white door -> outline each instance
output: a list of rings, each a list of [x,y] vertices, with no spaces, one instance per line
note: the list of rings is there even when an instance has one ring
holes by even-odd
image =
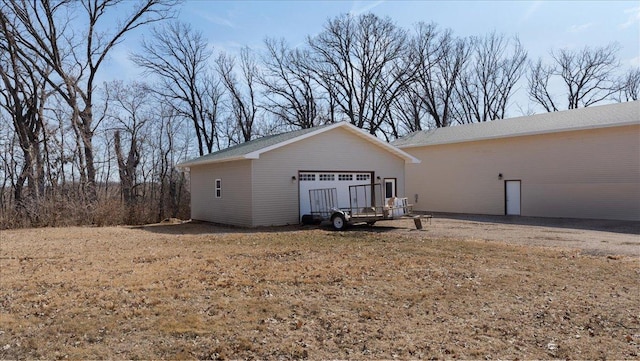
[[[321,189],[336,188],[337,192],[337,196],[338,208],[347,208],[350,206],[349,193],[349,186],[354,185],[370,184],[371,180],[372,172],[299,172],[299,200],[300,216],[307,214],[311,214],[311,202],[309,190],[316,189]]]
[[[507,215],[521,215],[521,181],[505,181],[505,190],[506,212]]]

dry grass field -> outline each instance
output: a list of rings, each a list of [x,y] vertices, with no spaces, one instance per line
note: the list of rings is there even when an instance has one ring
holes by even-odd
[[[199,224],[183,224],[140,227],[55,228],[0,231],[0,359],[338,359],[638,359],[640,351],[640,259],[635,255],[587,254],[577,249],[534,246],[484,240],[480,237],[440,238],[426,231],[378,227],[358,227],[344,232],[298,227],[250,230],[235,230]]]

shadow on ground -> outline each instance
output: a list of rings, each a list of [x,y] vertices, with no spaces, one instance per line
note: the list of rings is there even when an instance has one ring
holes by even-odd
[[[163,234],[185,234],[189,235],[208,234],[235,233],[239,234],[246,233],[283,233],[317,229],[329,231],[334,231],[330,223],[323,223],[319,225],[295,225],[249,228],[232,226],[200,221],[172,221],[153,224],[127,227],[133,229],[138,229],[154,233]],[[366,224],[349,225],[344,232],[355,231],[381,233],[405,228],[401,227],[397,227],[386,225],[380,225],[370,226]]]
[[[131,226],[130,229],[139,229],[153,233],[166,234],[187,234],[189,235],[231,233],[253,233],[264,232],[268,233],[275,232],[294,232],[311,228],[309,226],[295,225],[276,227],[263,227],[249,228],[232,226],[213,223],[200,221],[193,221],[192,220],[179,222],[163,222],[155,224],[151,224],[138,226]]]

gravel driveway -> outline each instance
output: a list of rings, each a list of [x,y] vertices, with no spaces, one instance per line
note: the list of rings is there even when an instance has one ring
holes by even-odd
[[[584,254],[599,255],[617,255],[640,256],[640,222],[626,221],[589,220],[526,217],[469,215],[434,214],[431,222],[423,219],[423,230],[417,232],[412,220],[408,219],[380,222],[374,227],[382,230],[391,226],[395,232],[402,229],[411,233],[423,232],[430,237],[443,238],[455,238],[485,240],[537,246],[580,249]]]

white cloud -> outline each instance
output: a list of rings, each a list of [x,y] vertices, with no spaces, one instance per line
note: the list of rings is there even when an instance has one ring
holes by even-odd
[[[521,20],[521,22],[525,22],[539,9],[543,2],[541,1],[534,1],[528,8]]]
[[[383,3],[384,3],[384,0],[379,0],[377,1],[370,2],[368,3],[364,3],[360,1],[354,1],[352,5],[352,7],[349,13],[351,15],[352,15],[356,16],[369,11],[373,9]]]
[[[634,7],[636,8],[631,8],[624,10],[625,14],[629,14],[626,22],[619,24],[619,28],[623,29],[627,28],[631,26],[640,24],[640,7]]]
[[[199,16],[203,18],[205,20],[211,23],[231,28],[235,28],[236,27],[234,23],[231,20],[214,15],[213,15],[206,13],[199,13]]]
[[[633,67],[640,67],[640,56],[632,58],[629,61],[629,65],[631,65]]]
[[[584,24],[577,25],[573,25],[569,28],[569,32],[574,33],[579,33],[584,31],[591,27],[594,24],[592,23],[586,23]]]
[[[216,42],[210,44],[210,46],[213,46],[217,51],[227,53],[225,54],[236,56],[240,54],[240,50],[244,47],[249,45],[248,44],[244,44],[237,41],[230,40],[226,41]]]

